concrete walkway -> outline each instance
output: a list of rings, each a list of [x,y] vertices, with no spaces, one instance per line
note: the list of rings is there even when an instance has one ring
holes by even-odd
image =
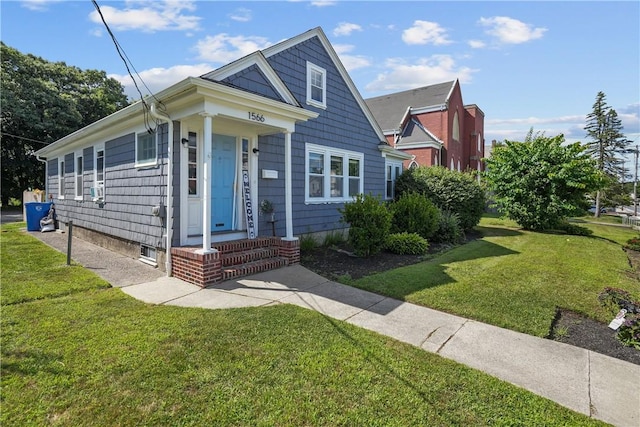
[[[393,338],[480,370],[554,401],[568,408],[614,425],[640,427],[640,366],[569,345],[504,329],[389,298],[330,281],[298,265],[226,282],[203,289],[175,278],[170,278],[154,268],[73,237],[72,242],[72,259],[93,271],[132,297],[148,303],[215,309],[268,306],[274,304],[294,304]],[[45,233],[29,232],[64,254],[67,250],[67,235],[56,232]]]

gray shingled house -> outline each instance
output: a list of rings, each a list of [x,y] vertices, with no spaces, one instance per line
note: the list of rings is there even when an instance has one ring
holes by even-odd
[[[46,193],[51,195],[61,228],[72,222],[75,235],[157,266],[168,273],[201,286],[299,261],[299,235],[310,233],[324,233],[345,228],[337,210],[359,193],[385,194],[385,165],[411,158],[391,147],[322,30],[318,27],[201,76],[187,78],[61,139],[35,153],[46,165]]]

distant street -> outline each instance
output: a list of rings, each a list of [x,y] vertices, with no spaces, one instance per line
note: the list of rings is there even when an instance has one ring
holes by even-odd
[[[2,211],[0,214],[1,223],[17,222],[22,221],[23,221],[23,212],[20,210],[16,210],[14,211]]]

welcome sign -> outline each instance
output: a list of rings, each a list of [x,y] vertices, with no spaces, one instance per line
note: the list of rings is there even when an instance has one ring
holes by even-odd
[[[245,214],[247,227],[247,234],[249,239],[254,239],[256,236],[254,216],[251,199],[249,175],[247,170],[242,170],[243,184],[243,197],[245,210]]]

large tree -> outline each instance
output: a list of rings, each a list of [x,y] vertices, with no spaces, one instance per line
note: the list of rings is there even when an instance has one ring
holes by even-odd
[[[629,151],[630,140],[626,138],[622,132],[623,127],[616,111],[607,105],[606,96],[601,90],[596,97],[592,112],[587,115],[585,130],[590,141],[585,143],[586,152],[596,160],[598,169],[608,177],[608,183],[602,190],[598,190],[595,195],[595,216],[600,216],[600,208],[603,203],[608,204],[616,203],[620,199],[621,193],[620,179],[623,183],[627,173],[624,163],[624,154]]]
[[[570,216],[583,212],[586,207],[586,194],[597,189],[602,183],[602,174],[597,169],[595,160],[584,152],[584,147],[579,143],[566,145],[563,135],[548,137],[530,132],[525,142],[505,141],[504,145],[496,147],[488,159],[485,175],[487,183],[501,212],[524,228],[538,231],[556,229]]]
[[[77,130],[128,105],[123,86],[117,80],[107,77],[104,71],[79,69],[61,62],[49,62],[39,57],[23,53],[0,43],[2,67],[0,76],[1,132],[1,142],[0,146],[2,166],[1,189],[1,200],[4,207],[12,197],[21,200],[23,190],[30,188],[44,188],[44,165],[33,156],[33,152],[64,136]]]

